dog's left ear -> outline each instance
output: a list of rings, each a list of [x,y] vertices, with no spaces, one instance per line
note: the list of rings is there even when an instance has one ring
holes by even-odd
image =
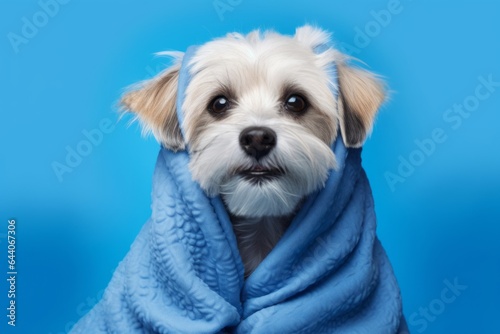
[[[371,131],[376,114],[380,106],[385,101],[385,88],[383,82],[374,74],[368,71],[362,69],[351,67],[342,62],[337,65],[339,92],[338,105],[340,116],[340,123],[342,135],[345,144],[349,147],[361,147]]]

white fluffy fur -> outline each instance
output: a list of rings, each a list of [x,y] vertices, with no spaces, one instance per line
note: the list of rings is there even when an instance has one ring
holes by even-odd
[[[323,185],[329,172],[336,164],[328,143],[321,141],[316,134],[307,129],[298,122],[282,113],[282,89],[287,84],[293,84],[309,94],[312,104],[331,114],[331,123],[338,119],[336,103],[331,93],[329,77],[325,70],[337,53],[330,50],[316,56],[312,48],[327,41],[328,35],[308,27],[299,30],[295,38],[268,32],[264,34],[255,31],[247,36],[235,34],[207,43],[200,48],[191,63],[193,76],[187,89],[183,110],[185,114],[186,141],[191,144],[192,158],[190,166],[193,176],[210,195],[222,194],[228,208],[233,214],[248,217],[279,216],[291,213],[302,198]],[[245,154],[239,145],[238,138],[241,131],[249,126],[267,126],[275,131],[278,139],[276,148],[262,160],[263,165],[285,168],[286,175],[274,181],[266,182],[261,185],[253,184],[232,173],[243,166],[249,168],[255,162]],[[201,128],[197,127],[196,118],[205,111],[207,103],[221,86],[229,87],[237,97],[237,103],[225,119],[211,122]],[[200,140],[191,140],[195,134]],[[336,129],[336,123],[330,127]]]

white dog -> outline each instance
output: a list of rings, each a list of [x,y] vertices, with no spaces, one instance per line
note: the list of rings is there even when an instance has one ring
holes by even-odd
[[[385,96],[384,85],[373,73],[349,66],[348,57],[332,48],[320,53],[315,52],[313,47],[330,42],[327,32],[308,26],[297,29],[294,37],[285,36],[272,32],[252,32],[247,35],[231,34],[202,45],[191,63],[196,74],[187,88],[184,103],[184,137],[181,133],[176,113],[177,82],[182,54],[172,52],[162,53],[176,57],[177,63],[156,77],[140,84],[124,95],[122,102],[124,108],[135,113],[147,131],[151,131],[162,145],[172,150],[188,149],[192,158],[190,168],[193,177],[209,196],[221,195],[230,215],[247,277],[255,269],[277,243],[306,196],[324,185],[330,170],[336,166],[336,159],[330,147],[338,135],[339,127],[346,147],[360,147],[371,129],[377,111]],[[328,66],[333,62],[337,65],[339,97],[337,101],[332,94]]]
[[[177,63],[153,79],[140,83],[123,96],[122,102],[164,146],[159,153],[153,178],[152,213],[113,276],[100,302],[74,326],[73,334],[102,333],[348,333],[408,334],[399,287],[388,259],[376,235],[376,219],[370,186],[361,163],[361,146],[371,129],[377,111],[385,96],[384,85],[374,74],[348,65],[348,58],[330,46],[328,33],[307,26],[298,29],[293,37],[255,31],[247,35],[233,34],[187,50],[185,54],[167,53],[177,58]]]

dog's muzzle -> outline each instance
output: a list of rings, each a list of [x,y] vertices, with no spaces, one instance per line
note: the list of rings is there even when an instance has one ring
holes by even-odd
[[[275,131],[267,127],[262,127],[252,126],[244,129],[240,134],[239,139],[239,143],[245,154],[255,159],[255,163],[251,168],[238,170],[237,173],[244,178],[250,181],[258,183],[274,179],[284,174],[284,170],[280,168],[269,168],[260,163],[260,160],[271,152],[276,145],[277,141],[277,136]]]

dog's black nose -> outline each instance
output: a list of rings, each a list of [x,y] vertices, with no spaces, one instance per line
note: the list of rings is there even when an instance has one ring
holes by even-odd
[[[258,160],[263,157],[267,155],[276,145],[277,137],[275,131],[269,128],[265,127],[250,127],[243,130],[240,134],[239,139],[240,145],[247,155],[251,156]]]

